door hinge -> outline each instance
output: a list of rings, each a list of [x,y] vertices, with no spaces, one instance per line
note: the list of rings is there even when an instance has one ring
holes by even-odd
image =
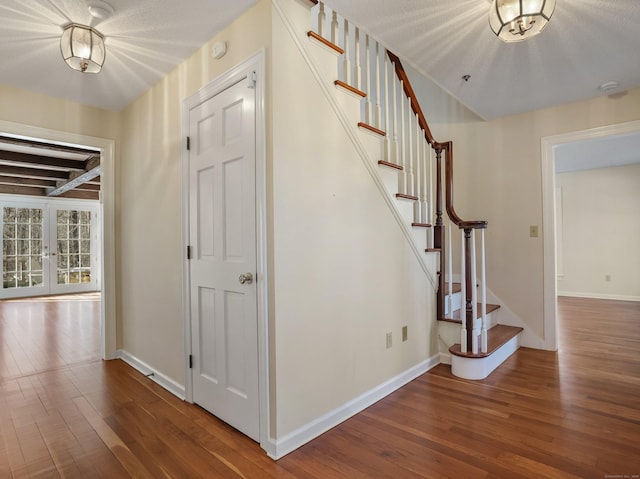
[[[189,244],[186,248],[187,260],[190,260],[191,258],[191,247]]]
[[[257,79],[257,75],[256,71],[252,71],[249,76],[249,84],[248,88],[253,89],[257,88],[256,87]]]
[[[189,369],[193,369],[193,355],[189,355]]]
[[[186,149],[189,150],[190,150],[190,138],[188,135],[186,138]]]

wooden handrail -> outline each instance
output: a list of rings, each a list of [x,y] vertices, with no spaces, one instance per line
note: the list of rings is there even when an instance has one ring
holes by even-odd
[[[402,81],[403,87],[405,94],[410,101],[412,109],[415,115],[417,115],[419,124],[425,135],[427,142],[432,146],[437,143],[434,139],[431,132],[425,117],[422,111],[416,95],[412,88],[410,81],[405,71],[399,58],[391,52],[387,50],[387,54],[390,60],[394,65],[397,77]]]
[[[418,118],[419,125],[424,132],[426,141],[437,151],[445,151],[445,172],[446,210],[449,217],[454,224],[462,229],[482,229],[487,227],[487,222],[483,220],[476,220],[468,221],[464,220],[456,213],[453,202],[453,149],[452,142],[439,143],[434,139],[413,88],[398,56],[387,50],[388,57],[394,65],[397,77],[401,80],[405,94],[409,98],[412,109],[414,113]],[[440,198],[441,192],[437,190],[436,198]]]

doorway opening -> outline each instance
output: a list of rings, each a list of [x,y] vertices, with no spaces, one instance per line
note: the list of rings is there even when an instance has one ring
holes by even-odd
[[[563,274],[567,272],[562,269],[558,270],[558,255],[562,260],[563,249],[558,250],[558,235],[564,232],[557,227],[558,216],[556,210],[559,200],[556,193],[556,165],[560,148],[574,144],[603,141],[617,137],[626,137],[630,135],[640,135],[640,121],[634,121],[625,123],[569,133],[560,135],[542,138],[542,168],[543,214],[544,260],[543,274],[544,292],[544,349],[558,350],[558,330],[557,326],[558,306],[558,273]],[[601,155],[610,162],[613,158],[614,154]],[[594,228],[594,234],[604,234],[598,228]],[[588,161],[578,157],[576,161]],[[598,219],[594,218],[594,226]]]
[[[114,226],[115,189],[114,184],[114,160],[115,144],[113,140],[25,125],[0,120],[0,137],[4,139],[5,161],[0,162],[0,190],[2,197],[3,242],[7,245],[6,264],[3,258],[2,290],[26,290],[20,295],[27,296],[100,290],[100,355],[104,360],[116,357],[115,237]],[[77,185],[95,183],[99,177],[99,194],[94,186],[78,189]],[[49,147],[47,155],[40,154],[43,144]],[[39,291],[27,290],[40,287]],[[45,282],[49,286],[45,293]]]

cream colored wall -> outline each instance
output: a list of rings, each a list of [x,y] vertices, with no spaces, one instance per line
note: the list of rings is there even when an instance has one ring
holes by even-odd
[[[115,112],[87,106],[0,84],[0,119],[21,124],[54,130],[108,139],[118,140],[118,114]]]
[[[270,1],[262,0],[221,32],[152,88],[123,110],[120,117],[122,128],[122,149],[117,164],[119,191],[118,197],[119,263],[119,343],[122,349],[148,364],[179,384],[184,384],[184,326],[182,304],[182,281],[181,274],[184,255],[181,236],[182,227],[181,150],[185,140],[181,136],[181,107],[183,100],[215,78],[262,49],[270,47]],[[220,40],[228,41],[228,53],[220,60],[211,59],[210,50],[213,43]]]
[[[541,153],[541,139],[545,137],[640,119],[640,88],[625,94],[582,101],[507,117],[488,122],[473,122],[462,124],[437,125],[434,132],[438,138],[453,139],[455,154],[455,186],[457,210],[464,218],[488,219],[487,243],[488,285],[538,336],[543,337],[543,255]],[[539,238],[529,238],[529,225],[539,225]]]
[[[640,300],[640,251],[637,246],[640,235],[640,164],[633,165],[556,174],[556,187],[561,189],[562,198],[563,262],[564,278],[558,280],[558,291],[560,295],[569,295]],[[610,281],[605,280],[608,274]]]
[[[433,331],[435,294],[399,227],[352,144],[278,16],[273,13],[273,250],[272,283],[274,290],[272,313],[275,318],[277,405],[277,437],[281,438],[437,353],[437,336]],[[409,340],[403,344],[400,339],[402,325],[408,325]],[[385,349],[386,332],[393,332],[393,348]],[[283,8],[304,8],[293,1],[282,1]]]

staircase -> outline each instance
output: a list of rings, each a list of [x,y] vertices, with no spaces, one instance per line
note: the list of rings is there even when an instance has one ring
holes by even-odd
[[[487,304],[485,254],[485,233],[488,222],[481,220],[464,220],[455,211],[453,193],[453,143],[435,141],[400,59],[356,26],[321,2],[312,0],[311,17],[312,30],[307,33],[309,39],[335,56],[336,75],[332,85],[357,101],[359,108],[358,127],[363,134],[375,136],[379,145],[378,174],[389,196],[395,199],[397,210],[412,229],[411,239],[426,256],[437,255],[437,312],[441,360],[450,364],[453,375],[467,379],[484,379],[519,347],[519,336],[523,328],[498,324],[497,316],[501,305]],[[454,272],[453,263],[460,263],[459,273]],[[460,240],[454,239],[456,230],[460,231]]]

